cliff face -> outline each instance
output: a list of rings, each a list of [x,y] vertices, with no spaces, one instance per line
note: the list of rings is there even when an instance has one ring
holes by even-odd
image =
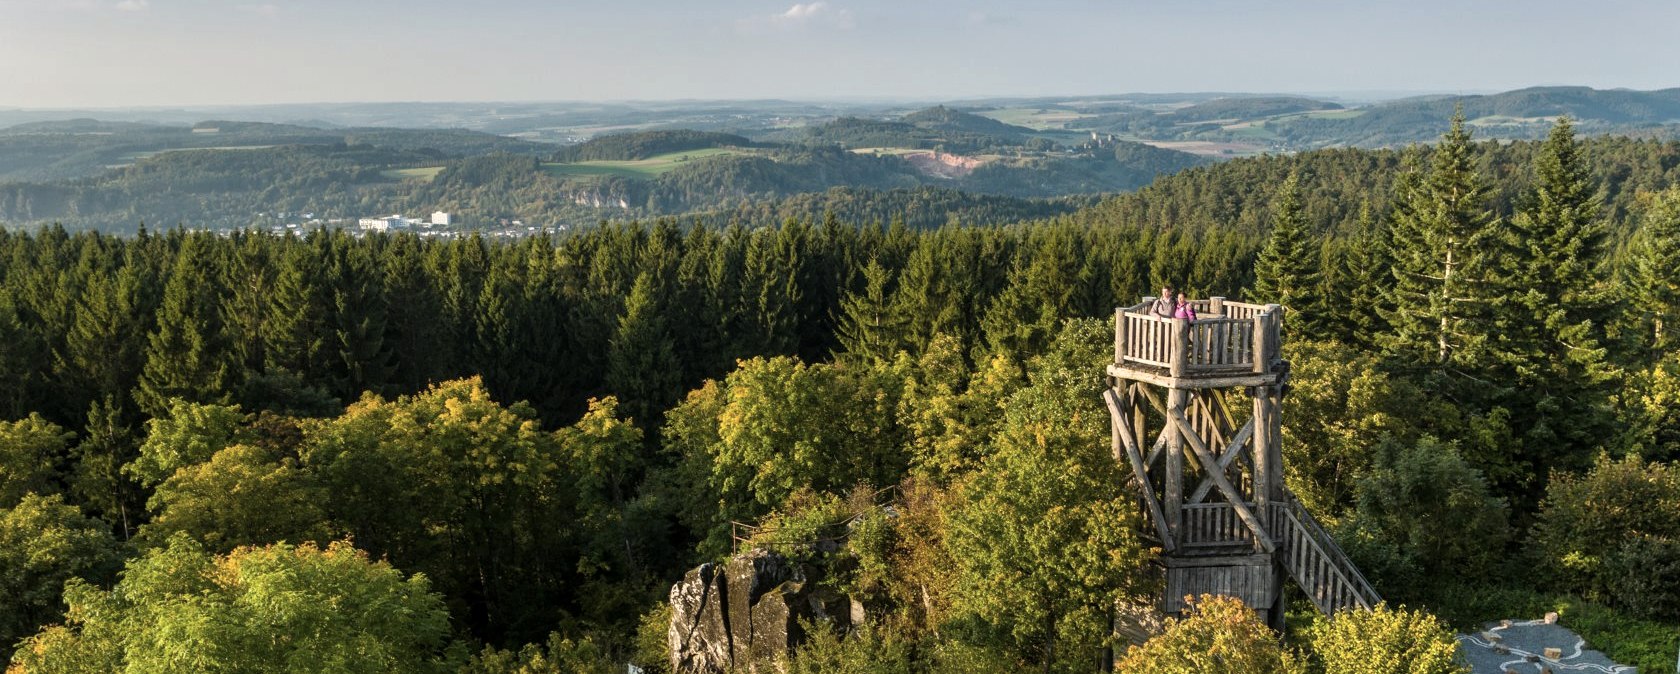
[[[773,552],[756,550],[735,557],[723,565],[708,563],[692,570],[671,590],[670,601],[674,613],[668,633],[673,671],[684,674],[723,674],[730,671],[779,672],[781,657],[805,639],[800,620],[831,622],[844,629],[850,622],[852,608],[849,599],[819,585],[820,568],[793,562]]]
[[[936,177],[952,179],[964,177],[987,163],[983,160],[959,155],[934,151],[907,154],[903,157],[924,174]]]

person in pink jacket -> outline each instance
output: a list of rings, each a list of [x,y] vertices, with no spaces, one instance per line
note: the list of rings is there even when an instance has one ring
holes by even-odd
[[[1174,314],[1174,318],[1180,318],[1192,321],[1197,320],[1197,316],[1192,306],[1184,293],[1180,292],[1177,296],[1177,302]]]

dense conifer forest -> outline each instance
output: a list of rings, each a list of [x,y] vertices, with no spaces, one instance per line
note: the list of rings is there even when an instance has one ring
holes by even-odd
[[[155,671],[579,672],[668,671],[669,588],[691,567],[755,545],[801,555],[802,543],[844,529],[826,581],[869,607],[870,618],[845,634],[818,626],[784,664],[790,672],[1124,671],[1343,672],[1376,659],[1410,672],[1453,672],[1451,633],[1491,620],[1561,611],[1594,646],[1645,672],[1674,671],[1680,596],[1680,145],[1614,138],[1578,141],[1565,121],[1544,142],[1476,143],[1460,119],[1431,148],[1320,151],[1199,166],[1080,210],[1029,214],[1010,225],[903,216],[851,196],[851,210],[795,206],[732,217],[614,223],[511,241],[314,231],[298,236],[140,228],[132,237],[52,227],[0,233],[0,652],[14,672]],[[1110,451],[1102,366],[1112,359],[1112,313],[1169,283],[1191,294],[1283,303],[1293,380],[1282,418],[1288,483],[1391,603],[1377,612],[1325,619],[1300,609],[1285,643],[1227,601],[1209,600],[1133,649],[1110,632],[1116,604],[1153,595],[1137,506]],[[493,170],[533,159],[503,157],[447,170]],[[947,194],[942,202],[1008,208]],[[331,162],[299,148],[296,162]],[[712,142],[674,133],[668,143]]]

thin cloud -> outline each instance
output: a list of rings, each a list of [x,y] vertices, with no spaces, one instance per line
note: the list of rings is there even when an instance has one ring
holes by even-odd
[[[121,0],[114,5],[115,9],[123,11],[128,11],[132,12],[146,10],[149,6],[149,0]]]
[[[249,4],[240,6],[240,10],[250,13],[262,16],[269,17],[276,16],[279,12],[279,8],[274,4],[268,2],[263,4]]]
[[[776,26],[787,27],[812,26],[824,26],[848,30],[856,25],[852,12],[848,9],[836,7],[823,0],[817,0],[813,2],[795,4],[784,11],[769,17],[769,23]]]

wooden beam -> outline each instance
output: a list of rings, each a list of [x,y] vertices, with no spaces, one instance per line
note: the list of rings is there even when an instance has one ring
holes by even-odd
[[[1170,368],[1171,375],[1176,378],[1183,378],[1187,373],[1192,356],[1190,352],[1189,323],[1188,319],[1174,318],[1172,322],[1170,347],[1171,351]]]
[[[1206,434],[1205,441],[1212,446],[1223,446],[1229,441],[1225,428],[1214,413],[1213,404],[1208,400],[1217,396],[1219,392],[1212,390],[1203,390],[1197,396],[1197,408],[1203,427],[1202,431]]]
[[[1111,364],[1107,366],[1107,374],[1120,379],[1148,384],[1165,388],[1224,388],[1267,385],[1277,383],[1278,375],[1274,373],[1260,373],[1244,374],[1238,370],[1224,370],[1202,373],[1193,370],[1189,376],[1175,378],[1164,372],[1139,369],[1130,365],[1124,367]]]
[[[1226,423],[1226,428],[1237,428],[1234,415],[1227,400],[1225,395],[1217,392],[1214,396],[1219,408]]]
[[[1155,462],[1165,451],[1167,447],[1169,439],[1169,435],[1175,433],[1173,426],[1168,422],[1157,436],[1156,440],[1146,458],[1145,463],[1146,466],[1153,466]]]
[[[1113,433],[1130,463],[1140,491],[1162,542],[1164,551],[1170,553],[1176,549],[1176,544],[1165,522],[1165,517],[1148,478],[1147,464],[1143,462],[1137,445],[1126,426],[1123,411],[1117,396],[1113,390],[1109,389],[1104,392],[1104,399],[1111,414]]]
[[[1115,310],[1115,327],[1114,362],[1117,364],[1125,362],[1125,354],[1127,342],[1127,337],[1125,313],[1125,309],[1118,306]]]
[[[1147,386],[1137,383],[1133,383],[1132,387],[1133,393],[1141,393],[1144,400],[1148,402],[1155,410],[1163,415],[1167,414],[1166,406],[1159,397]]]
[[[1181,413],[1175,410],[1170,416],[1170,422],[1180,428],[1182,437],[1189,442],[1196,458],[1200,460],[1207,471],[1208,478],[1214,481],[1217,488],[1224,494],[1239,517],[1256,536],[1256,540],[1266,552],[1275,552],[1275,547],[1264,527],[1254,514],[1247,506],[1238,492],[1225,477],[1218,464],[1218,460],[1195,434]]]
[[[1230,466],[1237,457],[1241,455],[1241,451],[1254,432],[1253,420],[1251,420],[1240,429],[1221,454],[1219,461],[1222,471]],[[1214,485],[1211,479],[1204,478],[1195,491],[1190,499],[1190,503],[1200,503],[1212,489]]]
[[[1171,389],[1168,393],[1166,422],[1164,430],[1165,443],[1162,498],[1169,528],[1175,538],[1183,531],[1182,509],[1185,494],[1184,489],[1185,454],[1182,450],[1186,434],[1175,425],[1182,422],[1183,410],[1190,392],[1185,389]]]

